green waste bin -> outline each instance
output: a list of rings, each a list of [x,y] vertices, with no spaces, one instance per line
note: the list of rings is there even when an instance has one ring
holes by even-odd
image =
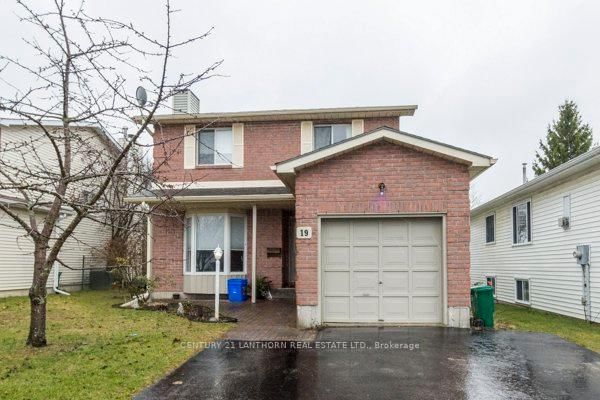
[[[483,320],[484,327],[494,328],[494,306],[493,287],[484,285],[480,286],[471,287],[471,304],[474,318]]]

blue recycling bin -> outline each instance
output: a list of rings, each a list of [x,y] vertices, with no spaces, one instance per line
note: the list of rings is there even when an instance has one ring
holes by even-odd
[[[237,278],[233,279],[228,279],[228,297],[229,301],[234,302],[244,302],[247,298],[246,294],[246,290],[248,283],[247,279],[242,279]]]

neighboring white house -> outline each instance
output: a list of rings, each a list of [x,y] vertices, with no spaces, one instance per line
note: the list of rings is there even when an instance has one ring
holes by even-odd
[[[600,237],[600,147],[594,149],[472,210],[471,215],[471,283],[484,282],[494,285],[497,301],[523,304],[534,308],[583,319],[585,315],[582,303],[583,289],[583,270],[572,255],[577,245],[586,244],[591,245],[590,272],[591,306],[591,320],[600,322],[600,260]]]
[[[31,285],[33,273],[33,242],[25,235],[25,231],[5,213],[0,210],[0,297],[26,294]],[[0,119],[0,157],[12,165],[19,165],[31,163],[50,165],[55,165],[56,161],[49,142],[38,127],[17,119]],[[99,261],[95,250],[102,248],[110,235],[110,230],[105,226],[85,218],[76,229],[73,239],[67,240],[60,254],[60,259],[68,265],[77,268],[82,268],[84,256],[86,259],[86,266],[99,265]],[[89,135],[89,145],[98,146],[108,154],[115,151],[118,145],[110,136],[98,127],[86,125],[77,127],[85,134]],[[82,275],[82,270],[71,270],[60,266],[60,287],[69,290],[77,289],[88,282],[89,276],[87,272]],[[15,192],[0,191],[0,202],[8,205],[27,220],[26,202]],[[36,145],[36,155],[31,154],[26,160],[21,160],[14,153],[5,149],[15,143],[20,143],[24,141],[34,141]],[[74,213],[68,208],[64,208],[64,212],[57,226],[66,226]],[[35,209],[38,218],[42,221],[48,209],[42,206]],[[50,289],[53,285],[53,273],[52,272],[47,285]],[[74,169],[78,166],[78,157],[74,156]],[[52,127],[57,123],[48,121],[44,125]]]

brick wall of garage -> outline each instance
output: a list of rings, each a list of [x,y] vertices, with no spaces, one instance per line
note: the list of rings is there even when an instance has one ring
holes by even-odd
[[[253,122],[244,124],[244,168],[231,168],[231,166],[204,166],[189,170],[183,169],[183,146],[184,124],[168,125],[156,125],[153,138],[154,142],[153,153],[155,174],[159,179],[172,182],[247,180],[274,180],[278,179],[271,169],[275,163],[291,158],[300,154],[301,121],[276,121],[274,122]],[[384,118],[368,118],[364,120],[364,128],[365,132],[369,131],[381,126],[386,126],[399,129],[399,117],[386,117]],[[313,122],[317,124],[338,123],[351,123],[351,120],[324,120]],[[231,126],[216,123],[210,127]]]
[[[313,234],[311,239],[296,240],[296,268],[297,272],[296,293],[298,305],[318,305],[318,242],[317,215],[338,214],[417,213],[422,212],[447,213],[447,256],[448,306],[455,307],[470,305],[469,288],[470,284],[469,273],[470,266],[469,243],[470,238],[469,225],[470,214],[469,203],[469,186],[470,180],[467,166],[387,142],[379,142],[345,154],[300,171],[296,178],[296,226],[312,226]],[[384,198],[379,197],[377,187],[380,182],[385,182],[386,190]]]

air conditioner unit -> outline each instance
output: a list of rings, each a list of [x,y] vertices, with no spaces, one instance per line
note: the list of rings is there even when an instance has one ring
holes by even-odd
[[[568,217],[562,217],[558,219],[558,226],[564,228],[564,229],[569,228],[570,224],[570,218]]]

